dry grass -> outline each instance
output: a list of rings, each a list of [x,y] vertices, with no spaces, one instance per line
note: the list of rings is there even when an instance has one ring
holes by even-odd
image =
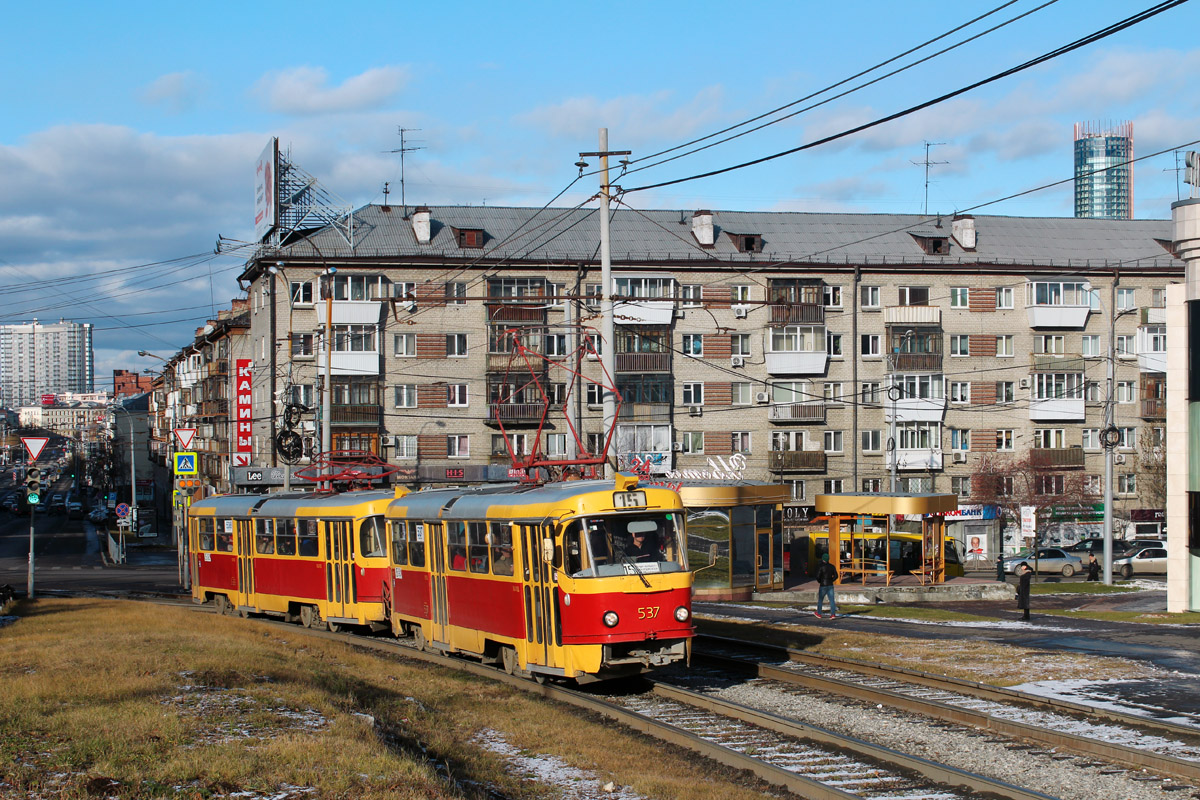
[[[698,620],[700,632],[790,647],[811,653],[857,659],[1001,686],[1048,679],[1088,679],[1095,680],[1144,678],[1155,674],[1154,669],[1124,659],[1047,651],[989,642],[945,639],[923,639],[792,625],[767,626],[741,622],[735,624],[716,620]]]
[[[41,600],[16,606],[23,619],[0,632],[0,798],[170,797],[317,798],[405,798],[486,797],[489,787],[509,798],[553,797],[558,792],[506,773],[504,760],[472,742],[479,730],[493,729],[526,753],[549,754],[650,797],[746,799],[764,795],[728,781],[720,769],[681,753],[648,752],[648,742],[640,736],[501,685],[375,654],[266,624],[132,602],[108,600]]]

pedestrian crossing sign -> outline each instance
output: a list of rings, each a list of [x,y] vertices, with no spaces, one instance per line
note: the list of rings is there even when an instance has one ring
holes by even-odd
[[[193,475],[197,474],[197,453],[193,452],[178,452],[174,454],[174,475]]]

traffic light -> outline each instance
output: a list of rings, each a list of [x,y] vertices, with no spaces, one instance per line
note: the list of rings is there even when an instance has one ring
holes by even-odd
[[[26,476],[26,480],[27,502],[31,505],[39,504],[41,484],[41,474],[39,469],[35,466],[31,466],[27,469]]]

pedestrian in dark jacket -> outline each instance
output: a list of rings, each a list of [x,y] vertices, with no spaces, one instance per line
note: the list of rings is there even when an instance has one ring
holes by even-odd
[[[1017,607],[1023,611],[1023,620],[1030,620],[1030,588],[1031,578],[1033,573],[1027,562],[1022,561],[1015,570],[1018,577],[1018,585],[1016,595],[1017,603]]]
[[[1087,567],[1087,581],[1100,581],[1100,564],[1096,559],[1095,554],[1089,554],[1089,561]]]
[[[816,577],[818,584],[818,593],[817,608],[815,614],[818,618],[822,617],[822,609],[827,597],[830,608],[830,619],[836,618],[837,612],[835,590],[835,583],[838,578],[838,573],[836,569],[829,561],[829,554],[822,554],[821,561],[816,571]]]

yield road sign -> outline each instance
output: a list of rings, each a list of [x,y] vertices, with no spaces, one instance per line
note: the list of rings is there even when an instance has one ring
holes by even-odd
[[[174,429],[174,434],[180,446],[180,449],[185,451],[190,450],[193,439],[196,432],[196,428],[187,428],[182,427]]]
[[[21,437],[21,440],[29,455],[30,461],[36,461],[49,440],[49,437]]]
[[[197,454],[194,452],[179,452],[174,454],[174,475],[194,475],[198,473],[197,466]]]

